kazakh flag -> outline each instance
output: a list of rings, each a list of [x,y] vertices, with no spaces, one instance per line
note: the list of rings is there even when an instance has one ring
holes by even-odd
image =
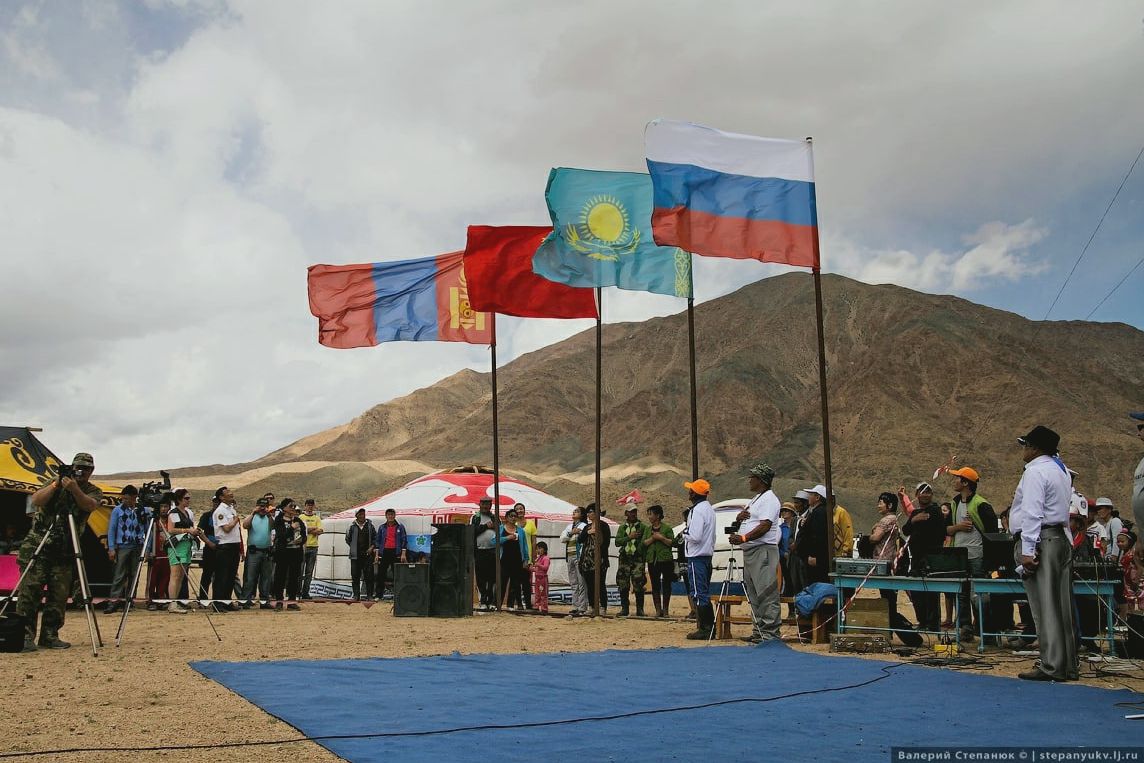
[[[678,248],[657,246],[651,235],[651,214],[653,206],[653,191],[650,175],[639,173],[558,168],[551,170],[546,191],[546,198],[553,225],[553,232],[543,242],[533,257],[533,271],[545,279],[575,287],[616,286],[624,289],[645,291],[688,298],[692,296],[691,255]]]

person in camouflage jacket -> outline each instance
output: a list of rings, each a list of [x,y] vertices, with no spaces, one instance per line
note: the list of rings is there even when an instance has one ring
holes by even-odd
[[[42,610],[38,646],[55,649],[69,648],[70,644],[59,639],[59,631],[64,623],[67,600],[72,589],[75,561],[68,522],[69,514],[75,518],[77,531],[82,531],[88,516],[100,503],[104,494],[90,482],[95,462],[89,453],[78,453],[72,461],[75,477],[62,477],[47,484],[32,496],[31,502],[35,510],[31,527],[21,546],[17,561],[22,573],[26,572],[17,592],[16,614],[24,619],[25,629],[24,651],[36,651],[37,615],[40,610],[43,588],[47,588]]]
[[[637,616],[644,616],[645,587],[647,578],[646,573],[646,546],[644,542],[651,534],[650,526],[638,519],[638,506],[634,503],[629,503],[625,510],[625,522],[618,527],[615,541],[619,554],[616,579],[621,601],[620,616],[629,616],[629,590],[634,590]]]

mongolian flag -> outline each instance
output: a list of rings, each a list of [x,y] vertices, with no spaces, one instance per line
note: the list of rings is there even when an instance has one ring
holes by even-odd
[[[316,265],[309,267],[307,280],[310,309],[319,322],[318,339],[320,344],[339,349],[371,346],[390,341],[452,341],[482,344],[492,343],[492,316],[474,310],[470,304],[461,251],[414,260],[347,265]]]
[[[469,226],[463,266],[467,275],[471,302],[474,309],[521,317],[548,318],[594,318],[598,315],[593,290],[584,288],[574,288],[550,281],[534,273],[532,267],[533,257],[541,243],[553,231],[550,226]]]
[[[554,229],[533,257],[533,271],[549,280],[577,287],[610,286],[688,298],[692,296],[691,256],[679,248],[657,246],[652,237],[653,186],[649,175],[641,173],[558,168],[551,170],[545,194]]]
[[[653,233],[656,244],[679,247],[699,255],[774,262],[817,269],[819,265],[818,231],[812,149],[809,141],[776,140],[731,133],[689,123],[656,120],[648,124],[645,133],[646,158],[654,190]]]

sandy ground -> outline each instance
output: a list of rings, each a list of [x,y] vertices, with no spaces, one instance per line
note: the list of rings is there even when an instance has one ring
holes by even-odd
[[[216,641],[203,612],[181,615],[141,610],[130,615],[122,647],[113,646],[120,615],[98,615],[105,646],[97,658],[91,656],[84,613],[70,611],[62,636],[74,644],[70,650],[0,655],[0,684],[6,688],[6,732],[2,750],[27,751],[80,747],[115,748],[169,744],[301,738],[293,728],[274,719],[239,696],[193,671],[187,661],[198,659],[247,661],[281,659],[280,643],[295,652],[297,645],[314,645],[324,658],[427,655],[461,653],[584,651],[590,648],[631,649],[665,646],[704,647],[683,637],[692,626],[681,621],[558,618],[500,613],[461,619],[393,618],[390,603],[366,606],[335,603],[305,603],[302,612],[251,611],[211,615],[223,641]],[[279,745],[199,751],[61,754],[17,759],[31,760],[146,761],[177,759],[181,761],[256,760],[266,763],[302,760],[340,760],[311,741]],[[1132,671],[1136,678],[1098,678],[1082,664],[1082,682],[1096,686],[1144,691],[1144,671]],[[992,674],[1012,675],[1031,666],[1033,659],[991,649]],[[826,647],[792,644],[795,648],[826,653]],[[747,626],[736,626],[734,635],[746,635]],[[714,642],[716,646],[743,644],[738,641]],[[684,602],[672,607],[682,613]]]

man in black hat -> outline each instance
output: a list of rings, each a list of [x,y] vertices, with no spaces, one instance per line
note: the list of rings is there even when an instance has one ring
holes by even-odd
[[[1010,512],[1010,527],[1016,541],[1014,553],[1017,571],[1022,577],[1038,635],[1040,655],[1040,667],[1018,674],[1021,679],[1041,681],[1065,681],[1078,679],[1077,647],[1073,620],[1072,575],[1072,550],[1067,528],[1072,487],[1067,468],[1058,457],[1059,435],[1046,427],[1039,425],[1017,441],[1023,446],[1022,458],[1026,466],[1015,493]]]

